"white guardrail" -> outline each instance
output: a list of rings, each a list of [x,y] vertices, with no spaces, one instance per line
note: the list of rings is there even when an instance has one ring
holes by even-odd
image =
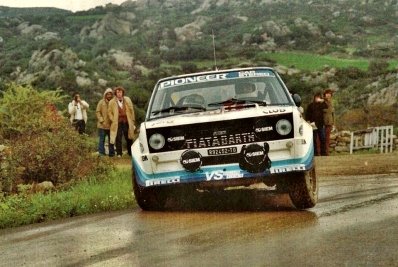
[[[377,148],[380,150],[380,153],[392,153],[394,144],[393,141],[393,125],[387,126],[374,127],[363,130],[351,132],[350,153],[351,155],[354,150],[364,149]]]

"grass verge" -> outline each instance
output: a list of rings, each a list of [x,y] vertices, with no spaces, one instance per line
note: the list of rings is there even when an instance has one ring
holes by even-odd
[[[117,169],[104,180],[98,180],[93,178],[79,183],[68,190],[59,192],[28,194],[23,194],[2,198],[0,197],[0,229],[13,227],[80,215],[89,214],[106,211],[113,211],[136,207],[136,203],[132,195],[131,172],[131,163],[129,158],[116,159]],[[316,157],[316,165],[318,178],[322,180],[335,176],[344,176],[372,174],[398,173],[398,152],[385,154],[373,153],[360,153],[349,155],[345,154],[341,155],[335,155],[328,157]]]
[[[66,191],[45,193],[25,194],[14,195],[0,199],[0,229],[18,226],[64,218],[104,211],[110,211],[119,210],[136,206],[132,193],[131,172],[129,168],[118,168],[105,179],[99,180],[92,178],[77,184]]]

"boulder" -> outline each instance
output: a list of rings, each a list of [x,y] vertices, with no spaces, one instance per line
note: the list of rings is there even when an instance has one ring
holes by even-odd
[[[45,33],[35,36],[34,38],[36,41],[41,40],[50,40],[52,39],[59,40],[60,38],[58,34],[59,33],[53,32],[45,32]]]
[[[398,82],[392,84],[387,87],[382,89],[375,93],[369,96],[367,103],[370,106],[374,105],[378,105],[391,106],[397,103],[398,97]]]
[[[308,30],[312,35],[317,35],[315,36],[321,35],[321,31],[320,30],[317,26],[310,22],[301,18],[296,18],[294,22],[296,27],[304,28]]]
[[[54,184],[50,181],[44,181],[42,182],[37,184],[33,184],[32,187],[32,191],[38,193],[38,192],[42,192],[42,193],[50,191],[55,188]]]
[[[30,23],[28,22],[23,22],[17,26],[17,30],[23,35],[37,35],[42,33],[46,31],[45,30],[41,25],[35,25],[37,24],[30,25]]]
[[[335,151],[340,153],[343,152],[348,152],[350,151],[348,147],[346,146],[336,146],[335,149]]]
[[[187,24],[182,27],[178,27],[174,29],[174,31],[177,37],[177,40],[181,42],[192,40],[200,39],[202,35],[201,28],[206,24],[209,19],[207,17],[199,16],[191,23]]]
[[[87,87],[92,86],[93,83],[90,78],[79,76],[76,77],[76,82],[79,87]]]
[[[352,142],[351,141],[351,137],[341,136],[340,136],[336,138],[337,142],[348,143]]]
[[[106,87],[108,83],[108,81],[104,79],[100,78],[99,78],[97,82],[100,86]]]
[[[285,25],[280,25],[274,21],[270,20],[265,22],[265,28],[266,32],[270,34],[272,36],[278,37],[285,36],[291,33],[291,31],[289,27]]]
[[[130,21],[133,21],[136,17],[136,15],[132,12],[121,12],[119,15],[120,18],[123,19]]]
[[[127,69],[131,68],[133,65],[134,57],[131,56],[130,53],[118,50],[116,50],[112,49],[111,51],[110,49],[108,56],[112,57],[115,61],[118,66],[122,68]]]

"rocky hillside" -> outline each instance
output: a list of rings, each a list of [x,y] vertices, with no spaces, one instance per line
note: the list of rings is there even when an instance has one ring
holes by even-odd
[[[212,33],[215,37],[218,57],[221,67],[260,64],[275,65],[286,78],[288,82],[307,98],[316,90],[330,85],[340,92],[338,110],[342,115],[348,110],[371,105],[397,105],[398,87],[396,73],[379,62],[398,56],[398,2],[394,0],[379,1],[373,0],[335,0],[329,1],[317,0],[166,0],[129,0],[119,6],[110,4],[83,12],[74,13],[57,9],[21,9],[0,7],[0,88],[10,81],[32,84],[39,89],[61,88],[67,93],[78,90],[94,101],[101,95],[105,87],[120,84],[128,88],[142,116],[145,105],[155,82],[160,77],[194,70],[211,68],[211,64],[204,67],[199,62],[213,61]],[[289,66],[278,66],[276,62],[258,57],[260,52],[287,51],[306,51],[316,54],[350,57],[364,57],[374,60],[377,67],[368,73],[358,70],[345,71],[327,68],[311,73],[293,69]]]

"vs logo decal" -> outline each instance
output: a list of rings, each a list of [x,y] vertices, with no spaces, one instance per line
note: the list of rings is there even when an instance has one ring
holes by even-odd
[[[228,179],[241,178],[243,177],[243,174],[238,171],[228,172],[226,172],[219,170],[216,171],[208,172],[205,173],[207,181],[216,180]]]

